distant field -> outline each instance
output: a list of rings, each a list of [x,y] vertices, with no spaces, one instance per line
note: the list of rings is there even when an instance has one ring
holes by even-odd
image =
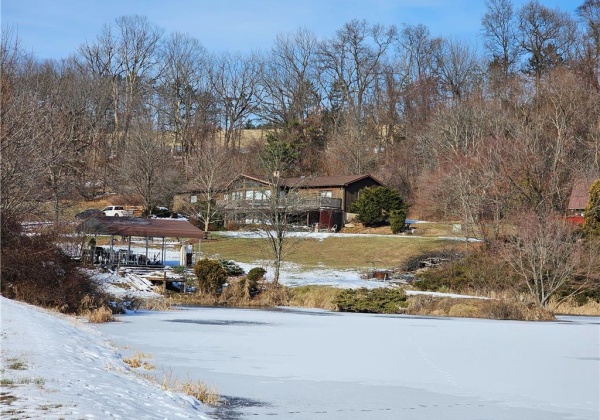
[[[284,261],[301,265],[306,268],[325,267],[336,269],[393,268],[400,266],[410,257],[435,250],[451,249],[465,247],[464,243],[428,237],[392,236],[375,237],[371,236],[359,237],[353,236],[345,237],[341,235],[320,240],[308,238],[300,240],[293,238],[287,239],[294,245]],[[216,239],[202,242],[202,251],[205,256],[234,260],[245,263],[251,263],[257,260],[271,259],[265,239],[232,238],[215,235]]]

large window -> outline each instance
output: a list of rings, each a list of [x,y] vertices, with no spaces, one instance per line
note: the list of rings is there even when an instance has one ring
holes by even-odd
[[[321,190],[319,193],[320,197],[325,198],[332,198],[332,191],[330,190]]]

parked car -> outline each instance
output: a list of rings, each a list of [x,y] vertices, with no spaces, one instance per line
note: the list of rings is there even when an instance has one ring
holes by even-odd
[[[133,217],[133,211],[129,210],[127,210],[122,206],[106,206],[102,211],[106,216],[117,217]]]
[[[88,209],[76,214],[75,218],[85,220],[93,217],[104,216],[104,212],[102,210],[98,209]]]

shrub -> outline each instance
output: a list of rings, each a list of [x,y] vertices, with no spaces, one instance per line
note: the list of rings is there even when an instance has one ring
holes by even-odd
[[[111,322],[115,320],[112,310],[106,306],[102,306],[102,307],[91,310],[88,315],[88,321],[91,323],[102,323]]]
[[[213,295],[218,295],[221,291],[223,286],[227,280],[227,272],[217,260],[202,259],[196,262],[194,270],[198,280],[199,291]]]
[[[540,308],[532,304],[528,305],[517,302],[504,300],[486,299],[470,299],[440,298],[428,296],[417,296],[410,299],[410,304],[406,313],[413,315],[440,316],[479,318],[511,320],[526,320],[530,321],[539,320],[553,320],[554,316],[550,312]]]
[[[240,287],[243,288],[250,297],[254,297],[260,293],[260,287],[259,282],[263,280],[266,273],[266,270],[260,267],[255,267],[250,270],[246,276],[240,283]]]
[[[248,273],[246,277],[249,281],[253,282],[257,282],[263,280],[266,273],[267,272],[264,268],[260,267],[256,267],[251,269]]]
[[[416,274],[413,286],[419,290],[440,291],[450,291],[460,293],[486,293],[492,291],[502,291],[513,289],[519,284],[519,280],[514,277],[504,262],[497,259],[492,252],[478,252],[441,266],[423,271]]]
[[[362,190],[359,198],[351,206],[351,211],[357,214],[357,220],[361,222],[366,226],[379,226],[390,222],[390,213],[395,210],[398,210],[397,217],[402,213],[406,214],[406,207],[399,193],[388,188],[382,187],[367,187]]]
[[[340,292],[338,288],[329,286],[311,285],[304,286],[294,287],[288,289],[289,301],[286,305],[290,306],[306,308],[318,308],[328,310],[336,310],[337,308],[334,302]]]
[[[39,306],[57,309],[66,313],[83,313],[87,308],[82,308],[82,302],[87,302],[90,307],[99,307],[105,302],[105,297],[95,282],[84,272],[80,269],[79,265],[63,252],[56,244],[56,237],[52,234],[41,234],[34,236],[27,236],[18,232],[12,232],[4,231],[1,244],[2,278],[0,285],[2,295],[8,298],[15,299]]]
[[[244,275],[244,270],[238,265],[234,262],[233,261],[220,259],[219,261],[218,259],[219,264],[223,267],[226,272],[228,276],[240,276]]]
[[[406,224],[406,210],[404,209],[391,210],[389,220],[391,229],[393,234],[399,233],[403,231]]]
[[[403,289],[397,289],[379,288],[371,290],[364,288],[352,289],[345,290],[339,293],[334,302],[339,311],[346,312],[379,313],[385,313],[390,314],[397,313],[401,313],[408,305],[406,301],[406,295]]]

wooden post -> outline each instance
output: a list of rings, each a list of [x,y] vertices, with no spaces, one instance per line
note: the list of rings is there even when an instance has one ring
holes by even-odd
[[[166,293],[167,288],[166,271],[165,269],[163,272],[163,292]]]

